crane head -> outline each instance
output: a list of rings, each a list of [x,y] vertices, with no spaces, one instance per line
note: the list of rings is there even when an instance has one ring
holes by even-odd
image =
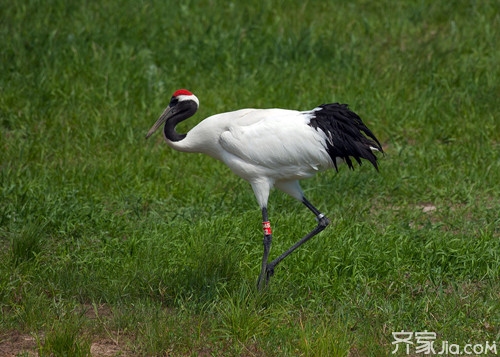
[[[179,89],[174,92],[169,103],[169,104],[162,114],[148,132],[146,136],[146,139],[150,137],[154,132],[170,118],[177,115],[184,119],[189,116],[193,115],[199,107],[199,100],[193,93],[188,90],[184,89]]]

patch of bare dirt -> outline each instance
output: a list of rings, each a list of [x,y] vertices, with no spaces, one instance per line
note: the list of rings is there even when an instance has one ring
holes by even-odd
[[[132,356],[128,351],[114,341],[109,339],[104,339],[99,341],[93,342],[90,349],[91,355],[94,357],[112,357],[116,356],[125,357]]]
[[[0,357],[15,357],[19,356],[28,357],[34,357],[38,356],[37,349],[37,341],[32,335],[18,332],[19,331],[11,331],[0,336]],[[110,339],[101,339],[92,343],[90,348],[91,356],[94,357],[130,357],[134,355],[125,347]]]
[[[31,335],[21,333],[17,331],[10,331],[10,332],[0,335],[0,357],[15,357],[21,354],[32,356],[37,356],[36,349],[37,346],[35,338]]]

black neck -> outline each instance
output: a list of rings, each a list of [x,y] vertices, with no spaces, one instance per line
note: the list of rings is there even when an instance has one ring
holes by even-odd
[[[178,133],[175,128],[178,124],[183,121],[194,115],[197,110],[197,104],[193,101],[189,100],[187,101],[178,102],[173,109],[171,117],[167,120],[164,127],[164,131],[165,137],[169,140],[174,142],[183,140],[186,136],[186,134]]]

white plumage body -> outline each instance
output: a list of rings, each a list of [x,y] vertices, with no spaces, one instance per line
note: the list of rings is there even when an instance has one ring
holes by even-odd
[[[275,186],[299,200],[302,198],[302,192],[296,181],[313,176],[316,172],[334,167],[332,161],[325,147],[326,135],[308,125],[314,111],[300,111],[281,109],[242,109],[235,111],[214,115],[205,119],[189,131],[184,139],[180,141],[172,141],[165,137],[168,145],[177,150],[188,152],[202,152],[225,163],[234,173],[249,182],[252,186],[262,208],[267,201],[267,196],[264,192]]]

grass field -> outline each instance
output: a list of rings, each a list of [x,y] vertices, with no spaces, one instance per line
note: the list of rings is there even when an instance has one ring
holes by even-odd
[[[498,112],[500,93],[500,3],[496,1],[302,1],[232,2],[202,1],[62,1],[20,0],[0,3],[0,356],[319,356],[386,356],[395,349],[393,331],[415,332],[409,354],[417,356],[417,332],[435,332],[436,355],[445,341],[463,347],[467,344],[487,346],[480,355],[500,355],[500,122]],[[249,185],[220,163],[204,155],[178,153],[168,148],[160,134],[145,142],[145,135],[177,88],[188,88],[201,99],[199,114],[180,126],[184,132],[210,114],[248,107],[277,107],[305,110],[327,102],[348,102],[382,142],[387,155],[380,157],[380,174],[366,163],[352,172],[345,165],[301,183],[309,199],[330,218],[333,224],[279,266],[267,292],[260,294],[255,289],[262,251],[261,214]],[[275,234],[271,254],[274,258],[316,224],[311,214],[299,203],[281,193],[272,192],[269,211]],[[407,355],[402,344],[397,355]]]

